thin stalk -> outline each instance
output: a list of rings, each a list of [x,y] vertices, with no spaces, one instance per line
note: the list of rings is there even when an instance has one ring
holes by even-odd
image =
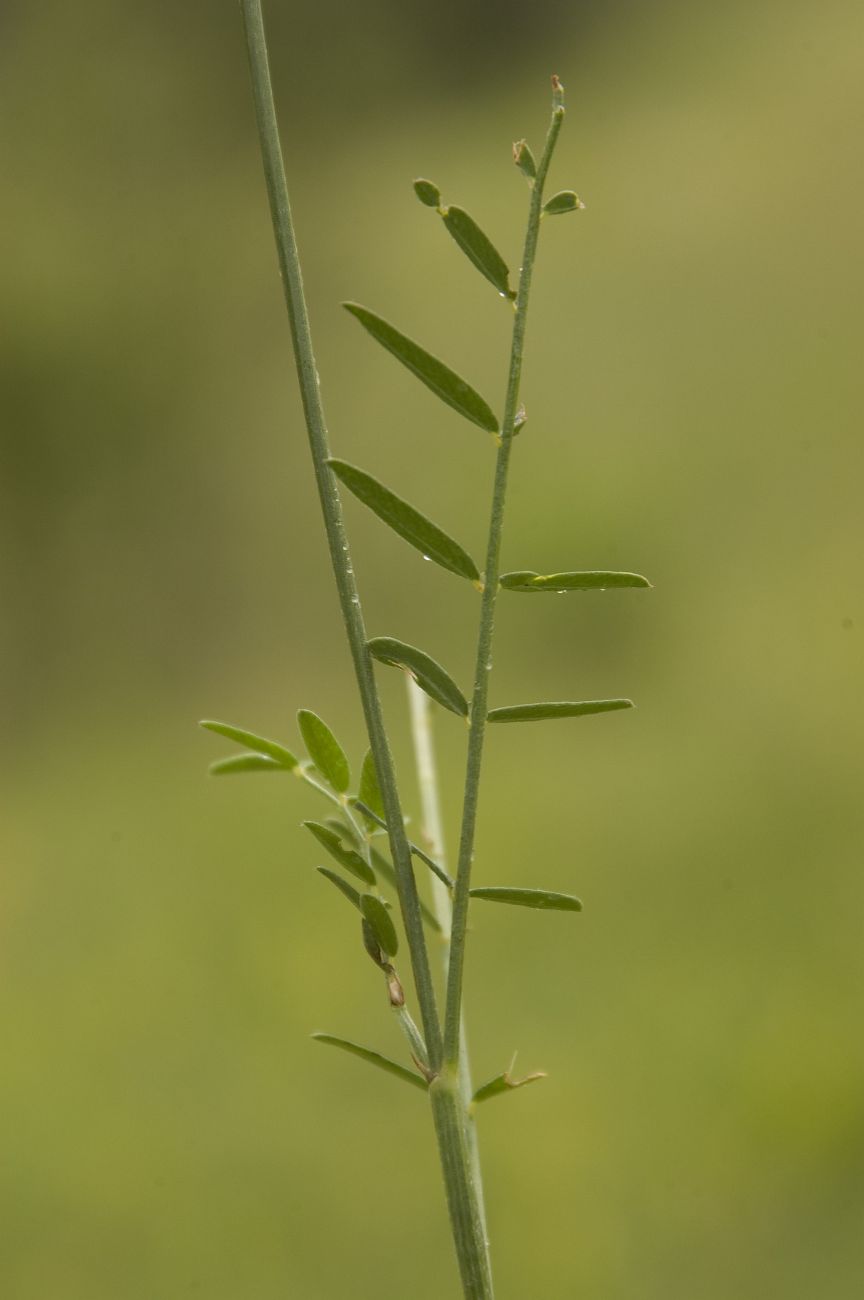
[[[494,1300],[483,1221],[478,1202],[466,1140],[456,1071],[442,1070],[442,1037],[412,862],[399,799],[392,757],[386,732],[343,522],[336,480],[328,466],[329,446],[279,138],[260,0],[241,0],[258,130],[276,245],[289,319],[305,420],[333,570],[385,812],[399,898],[431,1072],[434,1076],[429,1092],[462,1286],[466,1300]]]
[[[406,674],[412,735],[422,812],[421,833],[435,861],[446,870],[447,864],[434,737],[432,701],[410,674]],[[467,1144],[478,1205],[488,1247],[488,1233],[476,1123],[472,1114],[473,1082],[463,1013],[460,1018],[459,1079]],[[452,910],[450,891],[439,877],[432,875],[433,910],[441,928],[441,953],[445,976],[449,965]]]
[[[326,427],[279,136],[260,0],[241,0],[255,109],[267,189],[308,437],[339,601],[384,805],[400,903],[425,1038],[431,1061],[436,1067],[441,1061],[441,1031],[417,892],[396,783],[394,766],[375,680],[335,477],[327,464],[330,452]]]
[[[453,897],[453,914],[444,1029],[444,1062],[455,1068],[459,1058],[461,1012],[470,882],[475,836],[486,719],[495,609],[500,573],[500,553],[509,465],[519,396],[529,296],[540,225],[544,184],[564,115],[561,90],[555,78],[552,117],[532,191],[516,304],[505,404],[495,470],[470,719],[470,726],[456,882]]]
[[[473,1177],[464,1121],[464,1112],[458,1073],[445,1065],[441,1072],[430,1082],[429,1093],[444,1179],[452,1230],[465,1300],[495,1300],[484,1220]]]

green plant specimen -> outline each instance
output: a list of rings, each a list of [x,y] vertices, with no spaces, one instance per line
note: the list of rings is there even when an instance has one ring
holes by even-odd
[[[370,746],[355,787],[346,755],[327,723],[310,710],[301,710],[298,721],[308,757],[301,760],[279,743],[221,722],[201,725],[243,746],[243,752],[212,764],[214,775],[267,771],[293,774],[331,804],[333,816],[303,823],[333,864],[317,868],[358,912],[358,944],[381,971],[388,1001],[406,1034],[408,1064],[390,1060],[371,1048],[324,1033],[315,1037],[371,1063],[428,1095],[438,1145],[463,1293],[471,1300],[491,1300],[493,1289],[474,1116],[478,1104],[542,1077],[513,1080],[507,1070],[476,1090],[471,1082],[462,1012],[463,976],[470,900],[560,911],[580,911],[578,898],[532,886],[471,887],[471,873],[486,724],[576,717],[632,707],[628,699],[541,702],[488,709],[495,608],[499,591],[538,592],[649,586],[645,579],[633,573],[567,572],[544,576],[527,570],[501,575],[499,560],[513,441],[526,421],[520,391],[529,295],[541,223],[546,216],[577,212],[583,205],[571,190],[544,200],[546,178],[564,118],[563,87],[553,76],[552,111],[544,147],[536,163],[525,140],[514,145],[514,161],[530,187],[522,265],[514,288],[505,261],[471,216],[460,207],[443,205],[438,187],[426,179],[414,183],[418,199],[439,214],[448,233],[498,294],[498,308],[512,312],[513,327],[504,403],[500,420],[482,396],[447,365],[373,311],[353,303],[344,304],[365,330],[445,403],[495,439],[495,464],[485,561],[482,571],[461,545],[394,492],[361,469],[331,455],[311,339],[274,108],[260,0],[242,0],[260,143],[307,429],[328,545]],[[471,582],[480,594],[474,680],[469,698],[430,655],[393,637],[367,637],[342,514],[339,485],[347,489],[405,541],[453,575]],[[375,663],[401,668],[411,679],[411,715],[423,802],[424,847],[409,840],[375,676]],[[456,871],[452,879],[444,862],[431,739],[429,700],[467,721],[467,761]],[[401,945],[388,892],[396,893],[419,1014],[415,1022],[395,962]],[[427,928],[444,935],[447,962],[444,1004],[439,1004],[426,939]],[[433,908],[421,899],[415,877],[415,861],[432,874]]]

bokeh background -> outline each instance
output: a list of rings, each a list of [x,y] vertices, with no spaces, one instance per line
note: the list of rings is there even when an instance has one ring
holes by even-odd
[[[509,315],[409,189],[424,174],[476,216],[516,266],[528,192],[509,160],[512,139],[542,140],[552,70],[565,81],[569,111],[552,182],[579,190],[588,210],[544,226],[523,391],[530,419],[515,456],[504,559],[508,568],[626,567],[649,574],[654,591],[501,600],[493,702],[632,694],[637,712],[490,734],[475,878],[576,889],[587,905],[579,918],[490,909],[474,921],[467,990],[477,1074],[547,1068],[547,1082],[489,1105],[480,1118],[500,1297],[852,1300],[864,1287],[862,965],[861,209],[862,11],[856,0],[731,3],[318,3],[276,0],[267,7],[293,196],[334,450],[381,475],[481,554],[493,456],[489,439],[440,405],[368,340],[338,303],[364,301],[442,354],[496,403],[503,389]],[[2,16],[3,256],[3,848],[0,929],[0,1291],[9,1300],[151,1300],[162,1297],[440,1300],[457,1292],[428,1117],[419,1095],[308,1040],[320,1028],[403,1053],[348,911],[312,871],[317,858],[298,822],[317,811],[298,784],[271,778],[208,782],[206,763],[230,749],[195,728],[199,716],[221,716],[296,744],[296,708],[322,712],[359,762],[364,742],[317,514],[263,192],[237,5],[7,0]],[[370,630],[421,644],[469,682],[476,593],[426,564],[350,501],[347,508]],[[447,714],[437,726],[450,836],[458,819],[464,730]],[[417,812],[402,684],[380,674],[408,805]]]

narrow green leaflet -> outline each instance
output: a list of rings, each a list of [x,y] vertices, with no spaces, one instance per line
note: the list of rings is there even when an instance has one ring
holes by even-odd
[[[273,759],[264,755],[255,753],[246,753],[218,760],[210,764],[209,769],[210,775],[217,776],[259,771],[276,772],[289,770],[282,764],[278,763]]]
[[[621,588],[651,588],[651,583],[640,574],[625,572],[591,571],[566,572],[542,576],[532,571],[515,571],[500,575],[501,588],[518,591],[548,591],[563,592],[571,590],[601,590]]]
[[[324,819],[324,825],[335,832],[341,839],[354,847],[358,847],[360,842],[355,829],[339,819],[335,817],[328,817]]]
[[[450,206],[442,212],[443,222],[451,236],[473,264],[504,298],[513,299],[516,295],[509,284],[509,269],[500,254],[471,216],[460,207]]]
[[[367,920],[365,916],[361,916],[361,929],[364,948],[371,960],[381,969],[386,971],[390,975],[393,970],[381,949],[374,931]]]
[[[546,1073],[541,1071],[535,1072],[520,1079],[513,1079],[507,1070],[477,1089],[474,1094],[472,1101],[476,1104],[522,1087],[547,1077]]]
[[[526,589],[532,589],[533,580],[540,576],[534,571],[512,571],[500,575],[499,584],[501,588],[517,590]]]
[[[449,571],[475,582],[479,581],[480,575],[476,565],[464,549],[427,518],[362,469],[338,459],[330,459],[328,463],[335,474],[355,496],[400,536],[424,555]]]
[[[373,846],[370,851],[375,871],[390,884],[398,895],[398,888],[395,871],[390,861],[378,850]],[[421,913],[424,919],[431,928],[436,931],[441,931],[441,926],[436,917],[421,897],[419,903]]]
[[[393,922],[383,902],[374,895],[363,893],[360,902],[362,914],[370,926],[381,949],[387,956],[392,957],[398,953],[398,939]]]
[[[490,710],[486,720],[491,723],[505,723],[577,717],[632,708],[634,703],[628,699],[610,699],[573,702],[556,701],[503,707]]]
[[[379,817],[383,819],[384,815],[383,799],[381,794],[373,755],[370,748],[366,753],[362,764],[358,795],[358,799]]]
[[[441,202],[441,196],[440,191],[434,183],[424,178],[418,178],[413,183],[413,187],[416,195],[421,202],[425,205],[434,208],[438,207]]]
[[[329,826],[308,819],[303,824],[340,865],[366,884],[374,885],[376,880],[373,870],[355,849],[345,846],[338,832]]]
[[[337,1047],[364,1060],[426,1092],[428,1085],[420,1075],[375,1051],[347,1040],[325,1033],[316,1033],[311,1036],[314,1040]]]
[[[350,883],[346,881],[335,872],[329,868],[319,866],[315,869],[328,880],[362,913],[360,898],[360,893]]]
[[[542,910],[571,911],[582,911],[582,902],[578,897],[554,891],[505,887],[481,887],[469,889],[471,898]]]
[[[544,204],[543,212],[549,215],[557,215],[584,209],[585,205],[573,191],[560,191],[553,196]]]
[[[406,669],[425,692],[434,700],[457,715],[468,717],[469,708],[467,700],[445,670],[433,659],[421,650],[390,637],[378,637],[368,641],[368,647],[373,657],[382,663]]]
[[[499,432],[498,421],[488,404],[476,391],[447,366],[404,335],[389,323],[359,304],[349,302],[342,304],[379,343],[399,360],[442,400],[474,424],[491,433]]]
[[[342,748],[329,728],[318,715],[308,710],[299,710],[298,715],[298,722],[303,739],[310,757],[315,766],[335,790],[340,793],[347,791],[350,781],[350,771],[346,756]]]
[[[290,770],[299,766],[298,760],[292,753],[279,743],[265,738],[247,730],[223,722],[211,720],[203,720],[198,724],[203,728],[227,738],[259,754],[265,755],[272,759],[281,767]]]

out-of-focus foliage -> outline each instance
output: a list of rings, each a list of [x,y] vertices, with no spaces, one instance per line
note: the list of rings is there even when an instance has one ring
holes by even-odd
[[[636,712],[490,731],[475,881],[578,892],[586,911],[569,918],[476,906],[467,990],[478,1079],[499,1075],[518,1046],[521,1069],[551,1076],[480,1115],[500,1297],[850,1300],[862,1291],[861,745],[862,741],[860,120],[862,15],[859,3],[467,5],[270,5],[277,84],[334,454],[364,465],[481,555],[492,447],[361,336],[338,302],[366,301],[500,402],[509,313],[413,196],[412,178],[431,174],[516,268],[527,188],[511,162],[511,140],[541,141],[552,70],[567,86],[568,118],[551,182],[585,199],[579,219],[544,223],[523,390],[529,420],[516,446],[504,567],[544,573],[605,568],[645,572],[655,589],[501,600],[492,702],[633,696]],[[317,515],[265,205],[235,5],[16,3],[3,9],[0,96],[4,125],[3,606],[3,885],[0,918],[0,1291],[11,1300],[137,1300],[181,1296],[372,1300],[385,1256],[393,1295],[439,1300],[456,1286],[423,1096],[307,1039],[321,1029],[405,1058],[351,910],[335,903],[299,822],[321,812],[289,777],[205,778],[222,749],[193,723],[226,716],[296,749],[299,706],[329,719],[358,771],[365,747]],[[371,633],[420,645],[467,683],[477,592],[420,558],[350,499],[346,503]],[[450,836],[458,811],[464,726],[442,710],[439,729]],[[415,814],[402,685],[383,669],[379,675]]]

